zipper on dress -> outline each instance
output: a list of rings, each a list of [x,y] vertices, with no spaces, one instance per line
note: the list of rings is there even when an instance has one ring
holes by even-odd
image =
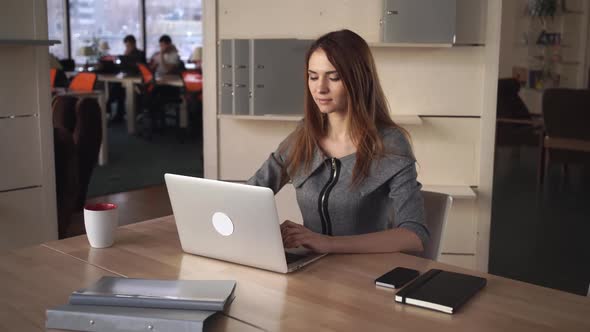
[[[335,158],[330,158],[331,168],[330,177],[328,181],[321,191],[319,197],[318,204],[323,234],[332,235],[332,226],[329,214],[328,207],[329,194],[336,183],[338,181],[340,169],[340,164],[339,160]]]

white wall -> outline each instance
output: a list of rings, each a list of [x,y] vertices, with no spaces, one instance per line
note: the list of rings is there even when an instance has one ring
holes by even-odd
[[[410,131],[419,166],[419,180],[427,185],[478,186],[485,182],[485,186],[477,191],[486,202],[482,204],[464,204],[466,209],[483,209],[484,211],[471,210],[457,215],[471,216],[465,223],[483,225],[483,230],[489,229],[492,175],[489,165],[493,160],[493,143],[495,116],[495,86],[498,76],[498,62],[501,0],[488,0],[486,23],[491,32],[487,34],[486,47],[418,48],[393,48],[372,47],[380,78],[394,115],[422,115],[423,125],[404,126]],[[245,38],[301,38],[314,39],[327,32],[338,29],[347,28],[357,32],[371,44],[379,41],[379,25],[381,1],[361,1],[313,0],[295,1],[259,0],[251,1],[229,0],[208,0],[204,8],[217,6],[217,14],[213,20],[205,21],[205,36],[214,34],[210,30],[216,28],[217,39]],[[210,147],[205,154],[205,177],[244,181],[252,174],[274,148],[292,129],[294,124],[289,122],[255,121],[216,118],[217,109],[205,101],[205,145]],[[478,241],[479,252],[466,253],[465,259],[458,259],[469,263],[468,267],[477,267],[483,271],[487,270],[487,252],[489,232],[484,232],[485,239],[480,240],[475,231],[470,235]],[[215,66],[210,62],[205,64],[205,77],[217,75]],[[204,98],[218,98],[212,85]]]

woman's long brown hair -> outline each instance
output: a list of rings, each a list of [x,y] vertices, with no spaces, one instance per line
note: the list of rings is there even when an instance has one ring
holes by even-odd
[[[328,117],[320,112],[307,86],[309,78],[308,69],[310,56],[317,50],[321,49],[326,53],[327,57],[338,73],[344,85],[348,95],[348,111],[347,122],[351,139],[356,148],[356,161],[353,170],[352,185],[359,185],[369,174],[371,163],[374,159],[379,158],[384,155],[384,147],[378,129],[384,127],[397,127],[389,115],[389,108],[379,81],[374,60],[367,44],[362,37],[349,30],[340,30],[323,35],[311,45],[306,55],[305,79],[306,83],[304,105],[304,117],[303,124],[294,131],[283,148],[289,150],[286,162],[286,170],[289,174],[294,175],[301,171],[302,166],[306,171],[310,171],[314,151],[321,138],[327,136]]]

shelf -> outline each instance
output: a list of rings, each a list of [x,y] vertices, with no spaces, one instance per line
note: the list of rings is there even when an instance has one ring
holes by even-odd
[[[217,118],[222,119],[246,120],[267,121],[300,121],[302,118],[302,116],[278,115],[239,115],[219,114]],[[422,125],[422,120],[419,116],[415,115],[400,115],[398,116],[392,116],[393,121],[397,124],[402,125]]]
[[[553,47],[568,48],[572,48],[572,46],[568,44],[531,44],[517,43],[513,45],[518,48],[524,48],[535,47],[539,48],[546,47]]]
[[[473,189],[468,186],[434,185],[423,185],[422,190],[440,193],[447,194],[451,196],[456,199],[475,199],[477,196]]]
[[[542,94],[543,93],[545,89],[538,89],[527,87],[521,87],[521,90],[533,92],[540,93]]]
[[[563,65],[570,65],[575,66],[580,65],[580,62],[574,61],[559,61],[555,62],[555,63]]]
[[[576,61],[572,61],[564,60],[553,61],[550,59],[546,60],[544,56],[530,55],[529,54],[529,58],[531,58],[535,60],[536,61],[547,63],[559,64],[562,65],[573,65],[575,66],[580,65],[580,62]]]
[[[397,124],[402,125],[421,125],[424,123],[423,122],[420,116],[416,115],[391,115],[392,120]]]
[[[373,48],[396,48],[394,47],[407,48],[449,48],[453,47],[453,44],[439,43],[388,43],[379,42],[375,43],[369,43],[369,46]]]
[[[562,12],[557,14],[556,16],[563,15],[583,15],[584,13],[584,11],[572,10],[565,10],[567,11],[562,11]]]
[[[219,114],[217,118],[222,119],[247,120],[270,121],[300,121],[302,118],[302,116],[277,115],[237,115],[223,114]]]
[[[552,19],[556,17],[561,17],[571,15],[584,15],[585,13],[584,11],[580,10],[567,10],[563,11],[559,10],[561,11],[556,12],[554,16],[532,16],[527,13],[524,14],[523,17],[531,19],[544,19],[544,20],[548,19]]]
[[[0,45],[4,45],[33,46],[50,46],[62,43],[58,40],[43,40],[23,39],[0,39]]]

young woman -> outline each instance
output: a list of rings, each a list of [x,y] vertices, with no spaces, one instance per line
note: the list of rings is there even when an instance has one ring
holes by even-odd
[[[289,181],[295,186],[304,225],[286,221],[280,226],[286,249],[302,246],[320,253],[368,253],[373,252],[422,251],[429,237],[425,223],[423,201],[417,176],[414,157],[405,132],[393,122],[389,115],[388,105],[379,82],[374,62],[367,43],[359,36],[348,29],[325,34],[313,43],[307,53],[305,107],[303,122],[279,145],[247,184],[269,187],[276,193]]]

